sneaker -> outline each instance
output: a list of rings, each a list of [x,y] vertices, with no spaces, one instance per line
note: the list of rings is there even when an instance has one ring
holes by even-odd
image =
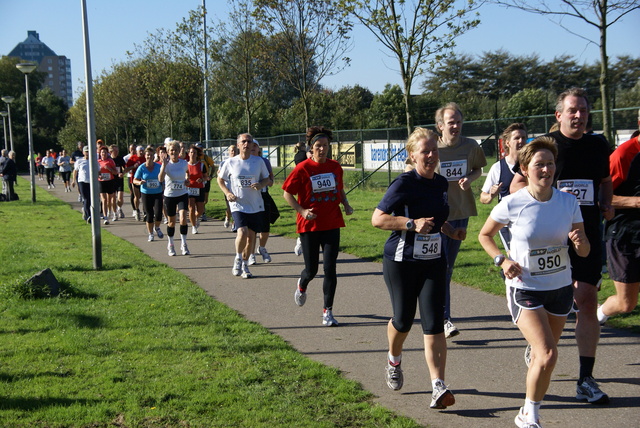
[[[227,217],[226,216],[223,224],[224,228],[229,228],[230,224],[229,218]]]
[[[198,234],[198,228],[196,226],[192,226],[192,233],[193,235]]]
[[[448,319],[445,319],[447,320],[444,320],[444,328],[445,338],[451,338],[456,336],[460,334],[459,330],[458,330],[452,322]]]
[[[525,363],[527,367],[530,367],[531,359],[531,346],[529,343],[525,349],[524,358]]]
[[[264,247],[259,247],[259,252],[261,255],[264,263],[270,263],[272,260],[266,248]]]
[[[109,225],[109,221],[108,217],[104,217],[103,220],[104,218],[104,225]]]
[[[118,212],[119,218],[124,219],[125,217],[125,215],[122,209],[120,208],[119,207]]]
[[[118,217],[119,218],[116,212],[114,212],[112,216],[112,220],[113,222],[118,221]]]
[[[248,261],[248,265],[255,265],[257,262],[254,254],[251,254],[249,257]]]
[[[609,404],[609,398],[607,394],[600,390],[599,386],[595,380],[591,377],[586,377],[581,384],[577,385],[576,390],[576,399],[581,400],[585,400],[592,404]]]
[[[160,228],[161,227],[157,227],[156,226],[155,231],[159,239],[162,239],[164,235]]]
[[[385,376],[386,382],[389,388],[393,390],[400,390],[403,385],[403,372],[400,366],[400,363],[394,366],[388,360],[385,370]]]
[[[248,266],[247,264],[243,264],[242,267],[242,273],[241,275],[243,279],[247,279],[252,278],[252,275],[248,268]]]
[[[51,189],[51,185],[48,185],[48,189]]]
[[[141,220],[140,213],[137,209],[134,213],[134,216],[135,220],[139,221]]]
[[[181,245],[181,252],[183,256],[190,255],[190,252],[186,243]]]
[[[203,213],[200,220],[198,221],[207,222],[208,220],[208,219],[206,215],[206,213]]]
[[[527,422],[526,420],[526,416],[523,412],[523,408],[521,407],[519,412],[517,416],[515,417],[514,421],[516,425],[520,428],[542,428],[542,427],[539,420],[535,422]]]
[[[154,240],[154,234],[152,233],[153,234],[149,234],[148,237],[148,242],[153,242]]]
[[[167,217],[163,217],[163,224],[168,224],[168,219]]]
[[[602,305],[598,305],[597,312],[598,322],[599,320],[600,325],[604,325],[610,316],[605,315],[602,309]]]
[[[170,256],[175,256],[176,254],[175,248],[173,244],[168,244],[167,248],[169,257]]]
[[[300,279],[298,279],[298,280],[294,296],[295,303],[299,306],[303,306],[305,304],[307,296],[306,290],[304,291],[300,290]]]
[[[235,257],[234,262],[232,269],[232,274],[235,276],[240,276],[241,273],[242,259],[238,258],[236,258]]]
[[[300,256],[302,253],[302,247],[300,238],[297,238],[296,244],[294,248],[294,253],[296,256]]]
[[[436,409],[444,409],[455,404],[455,398],[453,394],[449,391],[447,386],[440,380],[438,380],[434,389],[432,393],[432,400],[429,408]]]
[[[80,195],[78,195],[78,202],[82,202],[82,196]]]
[[[332,312],[332,310],[326,309],[325,309],[323,313],[323,319],[322,324],[325,326],[329,327],[334,326],[338,326],[338,324],[337,320],[333,317]]]

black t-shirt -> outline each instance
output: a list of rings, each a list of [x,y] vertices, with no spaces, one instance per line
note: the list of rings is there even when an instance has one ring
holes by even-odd
[[[294,156],[294,162],[296,165],[307,159],[307,155],[306,151],[302,150],[297,152],[296,152]]]
[[[448,188],[448,181],[442,176],[436,173],[433,179],[428,179],[421,176],[414,170],[404,173],[397,177],[391,184],[377,208],[386,213],[396,216],[405,216],[412,219],[434,217],[434,223],[433,231],[439,231],[449,215],[449,209],[447,192]],[[385,244],[384,251],[384,257],[396,261],[416,261],[413,256],[414,252],[414,243],[416,232],[402,231],[393,231]],[[441,258],[445,253],[441,251]]]
[[[74,162],[76,162],[78,158],[83,158],[84,156],[84,154],[82,150],[78,149],[71,154],[71,160]]]

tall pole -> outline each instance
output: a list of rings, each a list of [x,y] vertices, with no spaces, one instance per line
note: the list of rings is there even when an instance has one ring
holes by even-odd
[[[6,125],[7,127],[6,121],[6,117],[8,113],[4,111],[0,112],[0,115],[2,115],[3,121],[4,140],[5,144],[5,150],[8,150],[8,143]]]
[[[85,62],[85,83],[87,122],[87,128],[89,152],[90,187],[91,191],[91,220],[93,244],[93,265],[96,270],[102,268],[101,238],[100,217],[100,206],[98,182],[97,179],[99,170],[97,159],[97,142],[95,130],[95,118],[93,94],[91,64],[87,13],[85,0],[81,0],[83,35]]]
[[[208,88],[208,60],[207,39],[206,16],[206,0],[202,0],[203,11],[204,47],[204,99],[205,141],[205,147],[207,147],[210,139],[209,128],[209,111]]]
[[[35,158],[33,152],[33,140],[31,120],[30,105],[29,84],[28,77],[31,72],[34,71],[37,65],[32,63],[20,63],[15,66],[25,75],[26,100],[27,120],[28,136],[29,158],[31,185],[31,195],[32,203],[36,203],[35,167]],[[12,145],[12,152],[13,150],[13,143]]]
[[[13,103],[14,97],[10,96],[3,96],[2,99],[7,105],[9,122],[9,131],[10,141],[11,151],[14,151],[14,146],[12,134],[12,129],[11,112],[10,105],[12,101]]]

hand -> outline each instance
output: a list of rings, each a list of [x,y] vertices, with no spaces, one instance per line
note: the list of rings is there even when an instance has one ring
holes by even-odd
[[[235,202],[237,198],[236,197],[233,193],[228,193],[226,196],[227,200],[230,202]]]
[[[352,215],[354,211],[354,209],[347,203],[345,204],[343,204],[346,216],[347,215]]]
[[[600,204],[600,209],[603,215],[603,216],[606,220],[610,220],[614,217],[615,213],[615,209],[611,206],[610,205]]]
[[[569,239],[573,242],[574,246],[577,248],[581,245],[583,245],[588,242],[588,240],[584,231],[584,230],[580,229],[576,229],[571,231],[568,235]]]
[[[502,182],[499,183],[492,186],[491,186],[489,194],[490,194],[493,199],[499,192],[502,185]]]
[[[258,182],[256,183],[252,183],[250,187],[254,190],[260,190],[261,188],[260,183]]]
[[[522,274],[522,268],[518,263],[514,261],[509,259],[505,259],[501,266],[502,269],[506,278],[511,279],[518,277]]]
[[[421,234],[426,234],[431,233],[432,230],[435,223],[434,221],[434,217],[429,217],[431,218],[419,218],[414,220],[415,226],[415,232]]]
[[[470,180],[466,177],[462,177],[458,182],[460,188],[465,191],[470,189],[471,184]]]
[[[451,238],[457,240],[465,240],[467,235],[467,231],[466,228],[459,227],[461,228],[456,228],[452,230],[451,234]]]
[[[315,213],[314,213],[312,208],[308,209],[304,209],[302,213],[301,214],[307,221],[311,221],[318,217],[317,216]]]

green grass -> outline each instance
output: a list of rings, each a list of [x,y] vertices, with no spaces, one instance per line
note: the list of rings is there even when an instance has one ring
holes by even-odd
[[[341,251],[372,261],[380,262],[384,243],[390,234],[372,227],[370,221],[374,210],[386,190],[387,172],[376,172],[373,182],[350,192],[348,198],[355,211],[352,216],[345,216],[346,226],[341,232]],[[477,200],[478,217],[470,217],[467,238],[463,243],[454,269],[453,280],[458,283],[497,295],[505,295],[505,285],[499,276],[499,272],[482,248],[478,240],[478,233],[496,202],[489,205],[482,204]],[[281,212],[281,217],[271,229],[271,233],[295,238],[295,214],[281,196],[283,177],[278,177],[271,193]],[[607,324],[619,328],[628,328],[640,334],[640,307],[637,307],[632,313],[610,318]],[[217,218],[224,218],[224,198],[218,187],[213,185],[211,195],[211,202],[206,209]],[[599,296],[600,302],[615,293],[613,282],[605,273]],[[478,199],[485,178],[481,177],[472,184],[474,194]],[[355,184],[354,174],[360,177],[362,173],[351,171],[345,173],[345,184]],[[490,169],[490,164],[484,170]]]
[[[2,316],[0,356],[0,427],[110,427],[309,426],[415,427],[416,423],[372,403],[372,396],[355,382],[343,378],[338,370],[326,367],[299,354],[280,338],[213,299],[181,273],[151,259],[131,244],[102,231],[103,270],[92,270],[91,232],[81,219],[81,214],[45,192],[39,192],[36,205],[24,200],[0,204],[0,212],[4,233],[0,245],[0,309]],[[49,266],[63,286],[60,297],[32,299],[18,297],[26,278]],[[28,189],[27,181],[21,179],[18,191]]]

